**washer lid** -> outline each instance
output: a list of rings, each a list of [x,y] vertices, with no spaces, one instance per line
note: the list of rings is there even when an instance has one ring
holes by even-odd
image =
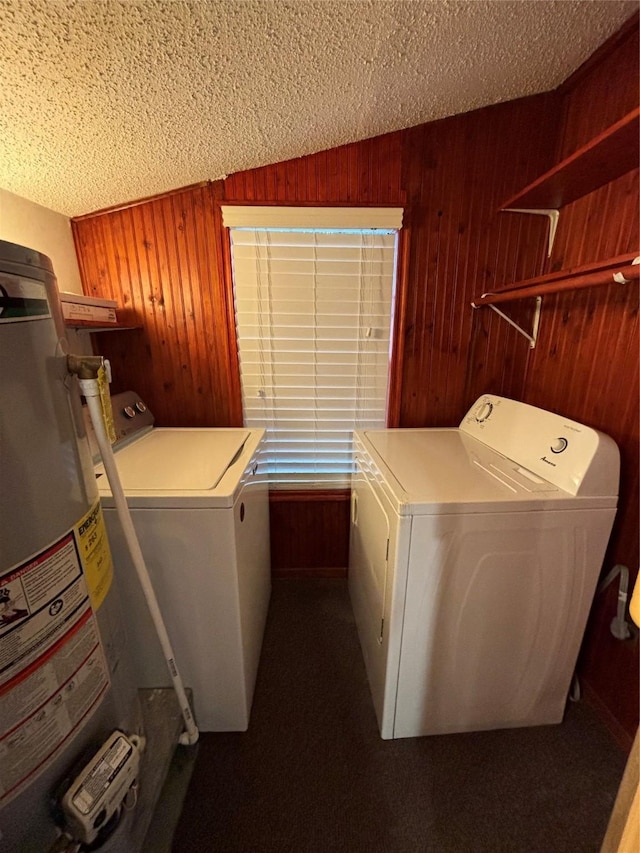
[[[240,454],[250,432],[242,429],[203,429],[157,428],[117,452],[116,459],[119,474],[124,492],[161,492],[165,493],[214,490],[230,466]],[[104,473],[104,466],[96,466],[96,475]]]

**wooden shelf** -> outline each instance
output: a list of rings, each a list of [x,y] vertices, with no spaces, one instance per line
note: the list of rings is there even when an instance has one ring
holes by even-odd
[[[117,310],[116,315],[118,318],[118,323],[105,323],[101,320],[65,320],[64,323],[67,329],[74,329],[78,332],[121,332],[130,329],[140,329],[143,327],[138,323],[131,323],[126,316],[122,317]]]
[[[558,209],[584,196],[630,171],[639,167],[640,111],[639,106],[610,127],[503,204],[500,209],[516,208],[527,209]]]
[[[126,309],[116,309],[117,323],[106,323],[103,321],[99,321],[75,319],[65,319],[65,327],[79,331],[86,331],[95,333],[100,332],[130,330],[138,329],[142,328],[141,324],[136,322],[136,318],[134,312]]]
[[[79,331],[101,332],[112,331],[132,330],[141,328],[140,325],[127,324],[123,323],[106,324],[100,321],[65,320],[65,327]]]

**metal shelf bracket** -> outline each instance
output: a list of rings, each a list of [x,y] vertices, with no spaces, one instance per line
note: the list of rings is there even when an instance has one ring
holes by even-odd
[[[530,348],[534,349],[537,342],[540,320],[542,297],[537,295],[532,324],[532,333],[530,334],[526,331],[518,324],[493,304],[488,304],[489,309],[490,308],[529,341]],[[482,307],[472,303],[474,309]]]
[[[554,244],[560,212],[558,209],[529,209],[505,208],[500,212],[514,212],[547,216],[549,220],[548,246],[547,257],[551,257],[552,249]]]

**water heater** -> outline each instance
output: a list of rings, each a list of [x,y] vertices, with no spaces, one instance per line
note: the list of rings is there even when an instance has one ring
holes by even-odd
[[[114,731],[142,735],[137,693],[124,651],[126,642],[92,462],[84,430],[78,391],[66,365],[66,340],[51,261],[36,251],[0,241],[0,851],[44,852],[56,841],[59,805],[65,788]]]

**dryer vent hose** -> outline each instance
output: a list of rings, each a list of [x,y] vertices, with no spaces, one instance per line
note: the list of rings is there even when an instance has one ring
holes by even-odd
[[[629,568],[623,565],[617,563],[601,582],[598,587],[598,592],[601,592],[609,586],[618,575],[620,575],[618,597],[617,612],[610,625],[610,631],[615,638],[621,640],[627,640],[631,635],[631,630],[630,625],[626,618],[626,610],[628,594],[629,576]]]
[[[185,724],[186,730],[180,737],[180,744],[191,745],[197,742],[199,734],[176,662],[174,654],[134,527],[122,486],[110,441],[107,435],[102,415],[101,392],[97,378],[79,378],[81,391],[87,401],[87,406],[95,432],[96,438],[127,545],[147,603],[159,639]]]

